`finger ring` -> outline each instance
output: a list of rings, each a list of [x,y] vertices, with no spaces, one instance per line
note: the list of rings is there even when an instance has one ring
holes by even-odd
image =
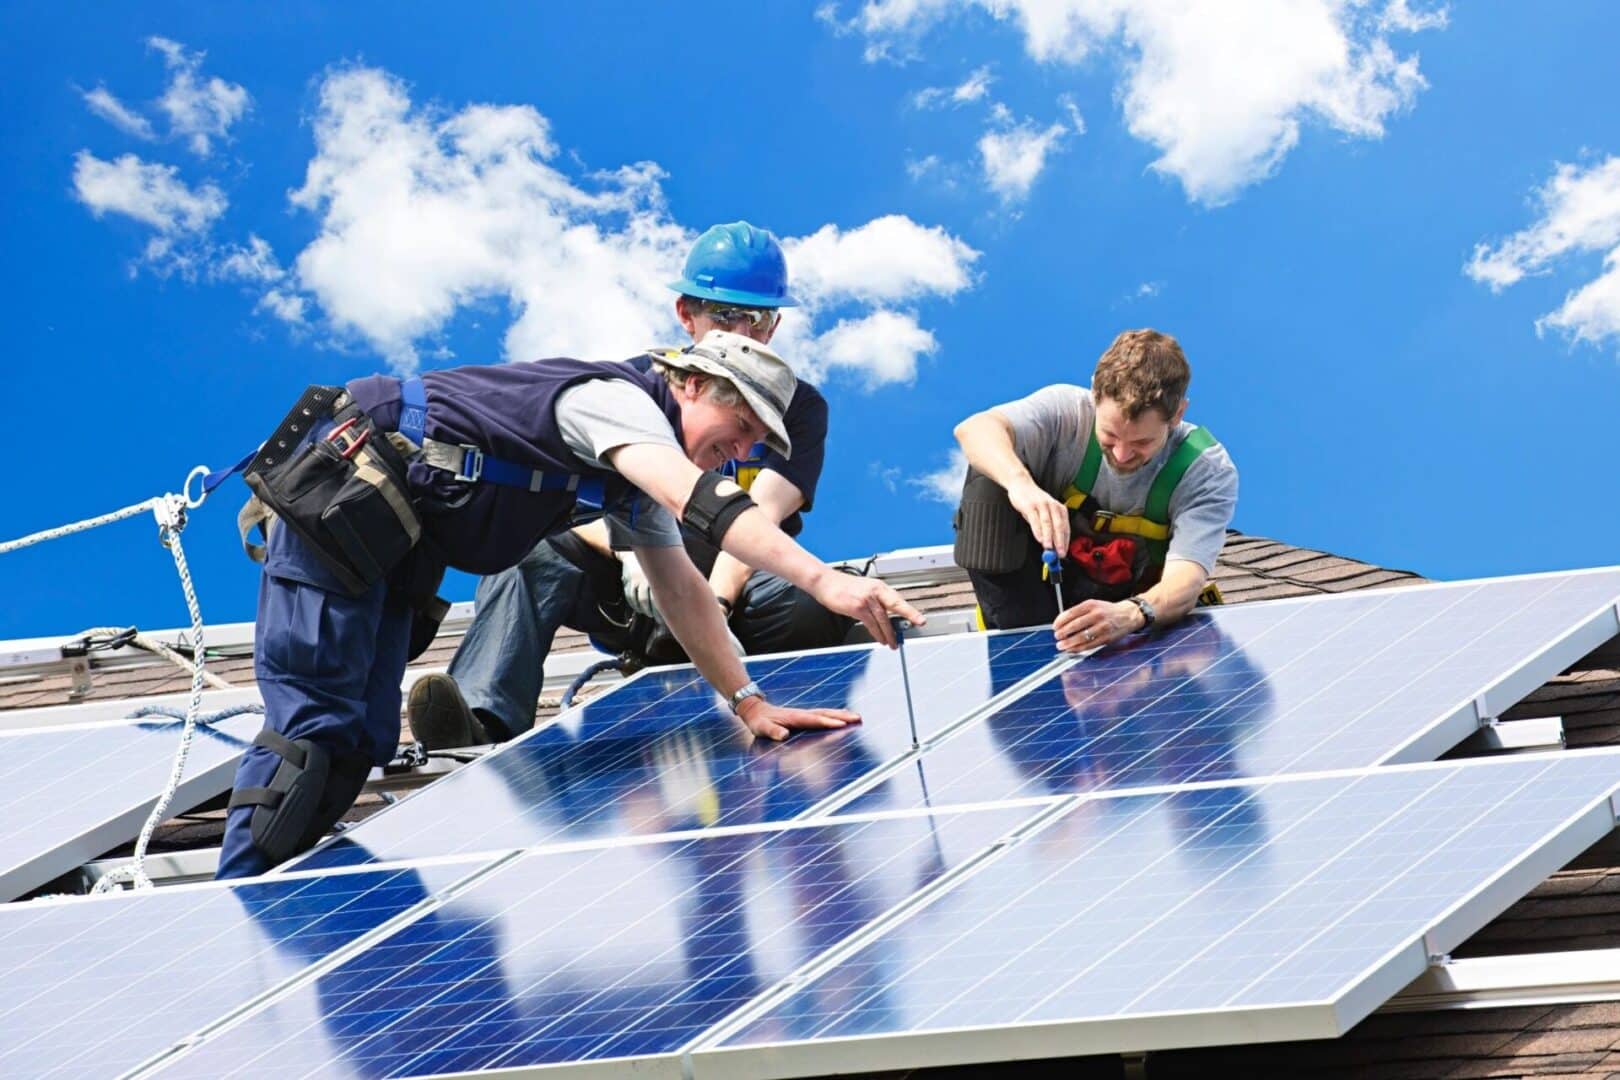
[[[1094,636],[1092,631],[1088,630],[1083,632],[1085,640],[1089,641],[1093,639]]]

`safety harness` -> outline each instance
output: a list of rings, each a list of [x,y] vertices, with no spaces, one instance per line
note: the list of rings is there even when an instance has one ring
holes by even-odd
[[[1171,455],[1152,483],[1142,513],[1138,515],[1115,514],[1101,509],[1092,495],[1102,463],[1102,451],[1093,426],[1082,462],[1074,478],[1065,491],[1062,500],[1067,507],[1082,518],[1095,534],[1121,534],[1139,538],[1146,548],[1148,566],[1162,567],[1166,558],[1170,536],[1170,501],[1185,473],[1204,452],[1217,444],[1214,438],[1204,427],[1194,427]]]
[[[397,430],[420,449],[420,461],[429,466],[449,472],[461,481],[490,483],[535,492],[565,492],[573,494],[578,502],[600,508],[604,497],[604,485],[601,478],[536,470],[498,458],[473,445],[448,443],[425,437],[428,406],[423,381],[419,375],[402,380],[402,406]]]

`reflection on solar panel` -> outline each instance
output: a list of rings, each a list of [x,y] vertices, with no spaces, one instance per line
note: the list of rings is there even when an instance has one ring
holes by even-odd
[[[181,724],[167,721],[101,723],[0,734],[0,900],[12,899],[42,885],[134,837],[168,780]],[[202,728],[194,740],[184,780],[172,807],[178,813],[230,788],[236,760],[263,723],[257,714],[224,719],[216,728]]]
[[[1328,777],[1192,788],[1164,793],[1089,797],[999,859],[983,862],[954,888],[727,1034],[713,1035],[727,1050],[693,1055],[696,1076],[799,1075],[1342,1034],[1425,969],[1430,951],[1445,952],[1614,825],[1620,752],[1595,752],[1404,767]]]
[[[1199,613],[1161,636],[1142,639],[1077,661],[928,749],[920,765],[898,772],[887,786],[886,805],[913,806],[1336,769],[1434,758],[1475,731],[1483,715],[1492,717],[1616,632],[1620,573],[1610,571],[1403,589],[1297,602],[1241,606]]]
[[[310,868],[674,830],[784,820],[798,815],[911,748],[898,656],[893,651],[867,646],[755,661],[747,667],[773,701],[798,707],[849,707],[863,714],[864,724],[838,732],[798,736],[782,745],[755,743],[690,667],[645,672],[558,723],[531,733],[352,830],[293,865]],[[906,645],[919,728],[930,734],[1057,659],[1049,630],[915,640]]]
[[[671,1054],[779,979],[872,922],[899,901],[976,856],[1045,806],[796,826],[776,831],[706,834],[691,840],[606,845],[578,851],[532,853],[500,868],[448,902],[181,1057],[163,1076],[420,1075],[564,1062],[602,1062]]]
[[[0,906],[0,1023],[7,1035],[0,1042],[0,1076],[17,1077],[119,1075],[232,1012],[420,902],[425,895],[484,865],[477,861],[448,866],[342,874],[313,878],[286,877],[246,885],[188,887],[130,896]]]
[[[299,872],[261,881],[0,910],[0,1021],[20,1036],[0,1046],[0,1075],[136,1071],[138,1076],[394,1076],[560,1066],[610,1075],[725,1076],[802,1075],[1339,1034],[1616,822],[1620,750],[1371,768],[1436,752],[1616,631],[1620,572],[1483,582],[1234,609],[1078,662],[1055,659],[1048,630],[915,641],[907,646],[924,753],[912,753],[896,654],[862,647],[758,661],[749,667],[776,701],[858,708],[865,726],[753,747],[688,668],[649,672],[380,815],[304,860],[314,866],[446,855],[429,863]],[[43,775],[59,791],[68,768],[38,754],[15,783]],[[902,809],[830,819],[827,807],[883,806]]]

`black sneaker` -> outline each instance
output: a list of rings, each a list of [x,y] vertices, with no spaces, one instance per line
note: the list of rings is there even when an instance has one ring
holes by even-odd
[[[417,742],[425,749],[431,751],[486,744],[492,741],[484,726],[465,702],[454,679],[445,674],[432,674],[419,679],[410,690],[407,707],[408,724]]]

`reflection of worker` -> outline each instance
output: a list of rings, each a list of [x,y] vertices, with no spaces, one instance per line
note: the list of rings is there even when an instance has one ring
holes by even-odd
[[[356,989],[383,985],[389,977],[414,964],[446,966],[447,943],[454,942],[454,967],[464,991],[477,981],[477,1023],[490,1026],[522,1024],[523,1019],[504,971],[501,919],[477,917],[449,906],[431,908],[387,937],[386,947],[366,949],[313,982],[326,1045],[350,1075],[366,1078],[396,1075],[400,1065],[420,1053],[443,1048],[446,1030],[411,1013],[411,1008],[433,1009],[433,1002],[415,1002],[389,1009],[365,1008],[366,997]],[[317,888],[295,891],[279,886],[245,884],[234,889],[237,899],[278,950],[305,966],[326,960],[334,949],[334,934],[343,934],[344,916],[334,916],[333,888]],[[385,892],[390,909],[400,912],[427,902],[432,896],[417,871],[407,869],[388,874]],[[228,1075],[243,1065],[241,1060],[210,1062],[207,1055],[229,1056],[234,1048],[229,1035],[218,1042],[205,1043],[191,1065],[195,1074]],[[366,905],[348,905],[350,922],[363,920]],[[387,1053],[378,1053],[378,1036],[386,1040]]]
[[[969,572],[985,623],[998,629],[1053,623],[1059,647],[1068,652],[1094,648],[1153,625],[1170,625],[1193,608],[1213,571],[1237,498],[1237,474],[1224,448],[1203,429],[1183,421],[1190,370],[1176,339],[1150,329],[1121,333],[1097,363],[1090,388],[1058,384],[967,418],[955,430],[970,467],[957,517],[956,561]],[[1062,553],[1064,612],[1042,574],[1042,551]]]
[[[1001,752],[1026,775],[1056,793],[1225,779],[1239,775],[1236,751],[1245,733],[1264,723],[1274,704],[1265,676],[1210,618],[1183,622],[1161,638],[1137,640],[1087,657],[1062,671],[1057,693],[1032,692],[1015,707],[994,712],[987,720]]]
[[[513,567],[479,580],[475,616],[445,674],[424,676],[412,689],[408,703],[411,731],[429,749],[502,741],[531,727],[542,684],[542,667],[560,626],[586,633],[600,649],[645,663],[676,663],[687,659],[653,602],[648,577],[633,554],[614,550],[605,523],[598,521],[546,538]],[[707,229],[693,244],[676,290],[675,314],[695,342],[714,329],[734,332],[767,345],[780,323],[780,309],[793,305],[784,253],[773,234],[742,221]],[[841,643],[852,621],[823,607],[804,590],[777,575],[753,570],[691,529],[682,530],[686,552],[704,575],[738,642],[750,654],[817,648]],[[759,509],[791,536],[797,536],[812,505],[823,466],[828,414],[826,401],[815,386],[800,379],[782,417],[793,447],[791,459],[762,441],[719,468],[750,494]],[[628,361],[645,372],[656,353]]]
[[[779,740],[793,727],[842,727],[854,714],[781,708],[765,698],[729,647],[722,612],[681,546],[677,517],[747,563],[791,579],[828,608],[860,620],[878,641],[895,644],[891,614],[918,621],[922,616],[883,582],[837,573],[797,545],[734,483],[710,471],[762,440],[791,455],[783,415],[797,383],[786,363],[757,341],[716,329],[690,350],[663,357],[653,371],[567,359],[445,369],[404,380],[382,376],[353,380],[345,391],[312,387],[259,453],[245,476],[278,516],[269,538],[256,630],[255,670],[266,707],[266,726],[238,768],[218,872],[222,878],[260,873],[307,849],[354,803],[371,765],[389,761],[399,736],[399,683],[410,653],[411,601],[429,598],[446,565],[491,574],[516,564],[541,538],[572,523],[582,487],[594,487],[620,542],[635,551],[669,626],[752,733]]]

